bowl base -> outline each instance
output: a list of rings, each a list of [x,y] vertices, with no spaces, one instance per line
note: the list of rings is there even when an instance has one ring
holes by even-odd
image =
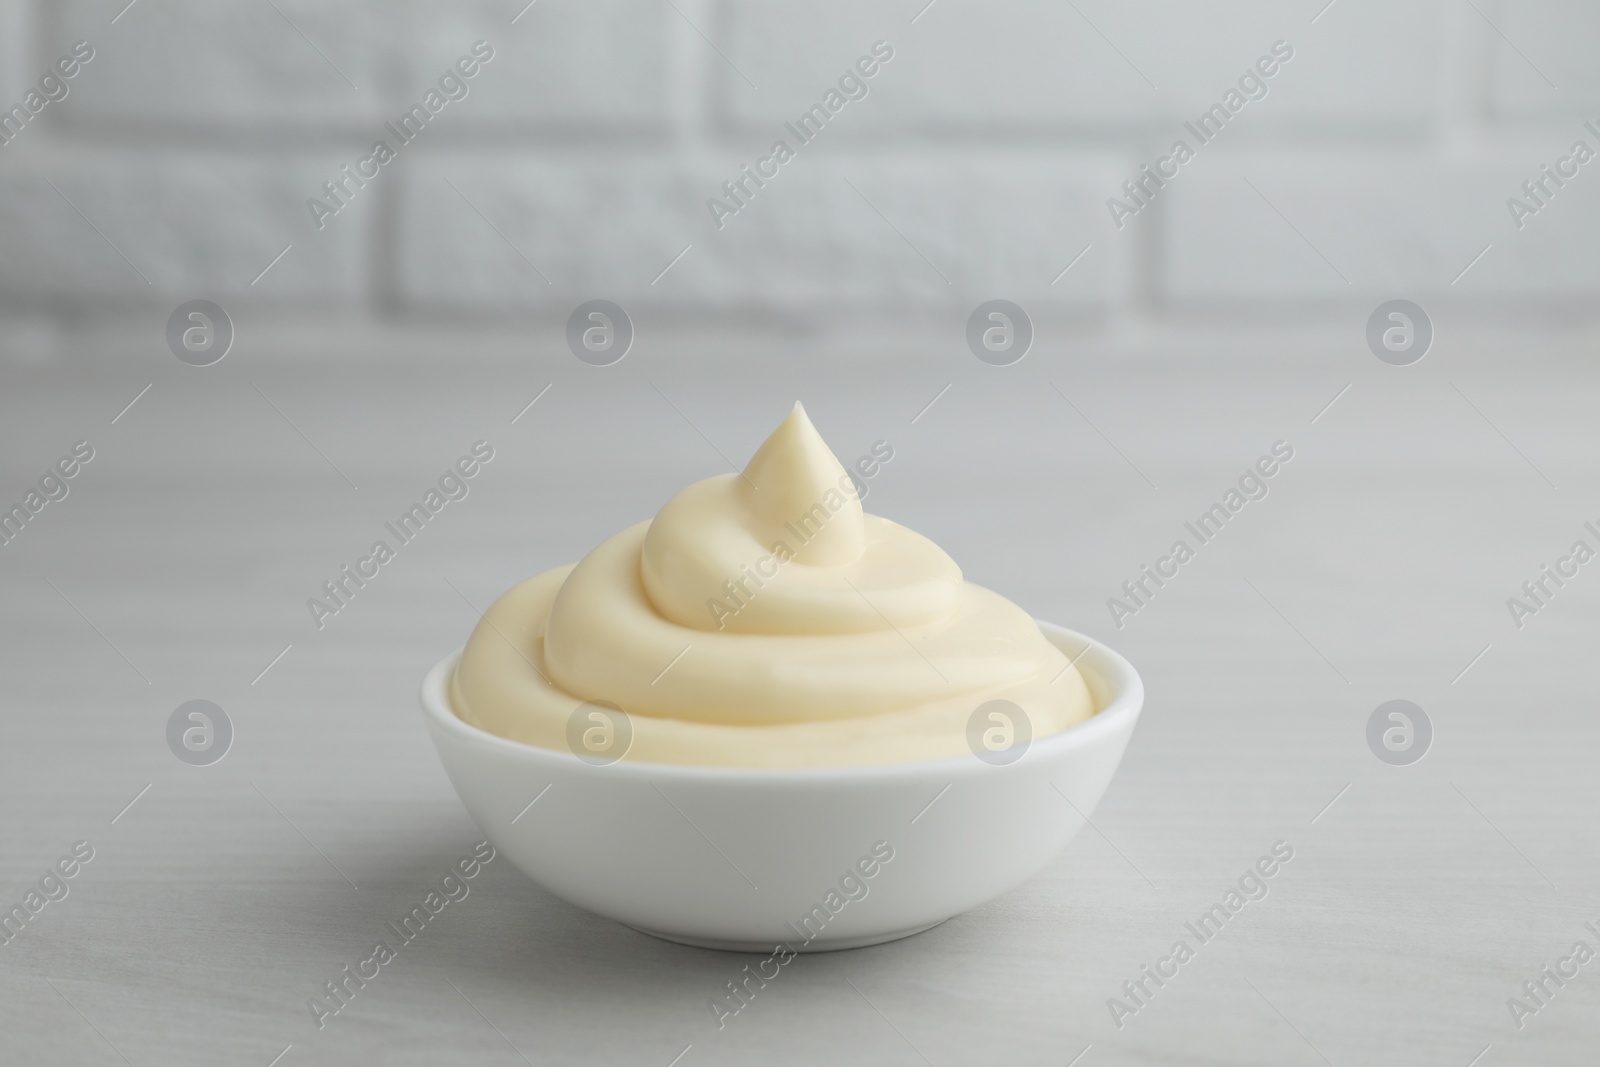
[[[624,923],[640,933],[666,941],[700,948],[730,952],[770,954],[779,941],[746,941],[705,938],[657,931]],[[850,938],[812,941],[793,948],[798,952],[822,952],[858,948],[889,942],[921,933],[947,920],[940,920],[899,930]]]

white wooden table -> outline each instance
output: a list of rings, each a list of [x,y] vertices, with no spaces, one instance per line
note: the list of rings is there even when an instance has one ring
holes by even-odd
[[[1382,366],[1365,351],[1359,325],[1314,345],[1259,344],[1230,364],[1112,353],[1045,339],[1015,368],[986,368],[953,343],[876,362],[804,362],[777,350],[707,362],[640,349],[609,370],[578,365],[554,331],[428,360],[429,345],[357,359],[265,349],[248,338],[211,369],[178,365],[153,330],[54,369],[7,369],[0,404],[0,498],[7,506],[80,438],[96,456],[0,555],[5,712],[0,724],[0,905],[10,909],[80,839],[95,855],[0,952],[0,1062],[60,1064],[613,1063],[669,1063],[1454,1065],[1593,1064],[1600,1031],[1600,962],[1587,965],[1518,1030],[1506,1001],[1600,923],[1595,627],[1600,563],[1585,567],[1518,631],[1505,601],[1600,519],[1600,382],[1577,341],[1447,342],[1410,369]],[[565,905],[498,861],[320,1031],[305,1006],[479,840],[424,736],[414,697],[423,670],[465,638],[478,607],[519,578],[567,560],[656,508],[682,485],[742,461],[797,396],[847,459],[885,438],[896,449],[867,505],[934,538],[979,582],[1120,648],[1145,674],[1148,710],[1094,824],[1029,885],[929,932],[888,946],[801,958],[721,1031],[706,1006],[745,960],[660,942]],[[479,438],[497,457],[424,533],[319,632],[304,603]],[[1119,632],[1104,604],[1280,439],[1293,444],[1294,460]],[[1106,1005],[1280,839],[1295,858],[1119,1030]],[[227,758],[203,768],[175,759],[163,733],[173,709],[192,698],[217,702],[237,731]],[[1425,760],[1391,767],[1367,748],[1367,717],[1393,697],[1424,707],[1435,733]]]

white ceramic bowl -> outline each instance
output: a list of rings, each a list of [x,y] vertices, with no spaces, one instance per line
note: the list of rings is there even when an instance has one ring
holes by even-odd
[[[454,787],[487,840],[538,884],[575,905],[668,940],[717,949],[770,952],[781,942],[798,951],[857,947],[911,935],[1017,887],[1055,857],[1091,814],[1113,777],[1143,706],[1143,683],[1126,659],[1084,635],[1042,622],[1041,629],[1083,672],[1100,711],[1089,720],[1033,742],[1016,762],[996,767],[973,756],[865,767],[769,770],[682,766],[624,760],[597,767],[572,754],[499,738],[459,720],[448,703],[448,680],[460,653],[449,656],[429,672],[420,691],[426,724]]]

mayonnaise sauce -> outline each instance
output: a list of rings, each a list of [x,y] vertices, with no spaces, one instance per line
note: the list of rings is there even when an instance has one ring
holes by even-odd
[[[454,709],[463,720],[504,738],[566,750],[568,718],[583,702],[609,702],[627,713],[632,730],[630,760],[735,767],[834,767],[942,758],[968,752],[968,719],[983,702],[1005,699],[1024,709],[1035,739],[1091,717],[1095,710],[1085,680],[1024,611],[993,592],[964,581],[957,565],[930,540],[889,520],[864,513],[849,477],[798,404],[740,473],[712,477],[680,491],[655,516],[608,539],[577,564],[545,572],[514,587],[488,609],[467,643],[450,686]]]

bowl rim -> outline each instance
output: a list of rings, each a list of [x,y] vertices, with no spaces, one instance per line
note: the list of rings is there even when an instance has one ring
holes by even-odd
[[[1090,718],[1051,735],[1031,741],[1025,754],[1012,764],[997,767],[966,754],[935,759],[838,767],[762,768],[664,763],[623,758],[605,765],[589,764],[571,753],[501,737],[466,722],[456,714],[448,698],[446,683],[465,647],[446,655],[425,674],[420,693],[424,720],[437,738],[440,733],[466,743],[516,753],[526,759],[551,762],[575,772],[593,771],[640,783],[664,778],[794,784],[930,776],[962,777],[1034,763],[1097,743],[1109,734],[1131,733],[1143,707],[1144,693],[1143,681],[1131,663],[1104,643],[1072,629],[1035,619],[1043,635],[1081,667],[1087,667],[1112,696],[1107,705]]]

